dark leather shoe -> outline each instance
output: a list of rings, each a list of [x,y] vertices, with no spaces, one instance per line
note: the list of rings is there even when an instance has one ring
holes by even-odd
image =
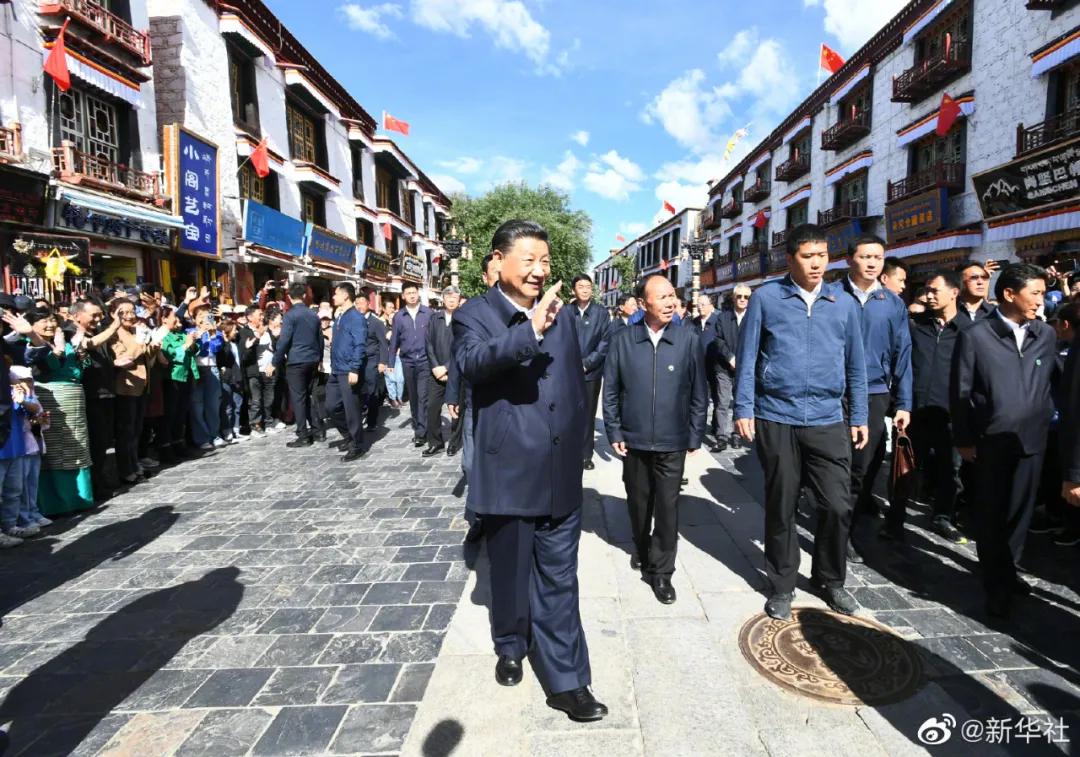
[[[583,462],[583,470],[595,470],[595,465],[592,459]]]
[[[453,445],[449,445],[446,449],[447,456],[454,456],[460,451],[459,447]]]
[[[310,446],[314,443],[311,437],[300,437],[286,444],[287,448],[300,448]]]
[[[768,616],[775,619],[787,621],[791,620],[791,605],[793,598],[793,593],[785,594],[773,594],[768,600],[765,605],[765,611]]]
[[[423,457],[431,457],[443,451],[445,445],[433,445],[435,446],[430,446],[421,453]]]
[[[478,542],[483,538],[484,532],[482,521],[477,520],[470,527],[465,537],[465,543],[474,544]]]
[[[521,661],[506,655],[500,656],[496,666],[496,680],[499,685],[506,686],[514,686],[521,682],[523,673]]]
[[[728,446],[726,441],[718,438],[715,444],[711,448],[711,452],[718,453],[722,452],[726,450]]]
[[[1019,576],[1017,576],[1012,587],[1012,594],[1018,596],[1029,596],[1032,592],[1032,586],[1025,580]]]
[[[414,438],[413,443],[414,447],[418,448],[423,446],[426,444],[426,440],[421,438]]]
[[[858,604],[852,595],[844,587],[820,587],[822,596],[829,608],[836,612],[847,615],[853,615],[858,608]]]
[[[1011,595],[1007,592],[1001,592],[987,598],[986,611],[989,616],[1000,619],[1005,619],[1009,617],[1011,608]]]
[[[325,431],[321,431],[314,434],[314,440],[320,442],[326,442],[327,436]]]
[[[608,708],[597,700],[585,686],[571,691],[554,694],[546,699],[548,706],[566,713],[573,721],[584,722],[600,720],[608,714]]]
[[[853,541],[849,541],[847,547],[846,556],[849,563],[861,564],[864,563],[864,559],[862,555],[855,545]]]
[[[354,461],[363,457],[365,453],[363,450],[351,449],[341,458],[341,462],[345,462],[345,463]]]
[[[668,576],[655,576],[651,582],[654,595],[661,604],[673,604],[676,600],[676,593]]]
[[[642,566],[642,561],[637,554],[632,554],[630,560],[630,564],[632,569],[636,570],[640,570]]]

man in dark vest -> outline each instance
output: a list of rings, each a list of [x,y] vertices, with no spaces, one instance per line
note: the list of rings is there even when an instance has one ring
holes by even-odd
[[[410,413],[415,447],[424,446],[426,438],[427,389],[430,373],[426,350],[426,336],[427,326],[432,314],[430,309],[419,302],[419,291],[416,284],[407,281],[403,286],[402,297],[405,305],[393,316],[388,365],[392,366],[400,353],[406,388],[409,394]]]
[[[581,527],[582,483],[582,450],[587,400],[574,314],[560,310],[560,282],[543,292],[551,270],[547,231],[532,221],[512,220],[497,228],[491,244],[499,276],[498,284],[466,304],[454,318],[455,351],[465,380],[471,385],[476,451],[469,479],[468,506],[482,517],[490,562],[492,635],[497,657],[496,678],[501,685],[516,685],[522,679],[522,661],[528,652],[536,674],[548,693],[548,705],[582,721],[603,719],[608,710],[590,693],[591,673],[587,644],[580,621],[577,558]]]
[[[574,299],[572,312],[577,317],[577,332],[585,377],[588,420],[584,435],[583,460],[585,470],[591,470],[595,467],[592,459],[594,451],[594,425],[603,374],[603,368],[608,342],[610,318],[605,308],[593,301],[593,281],[587,274],[578,274],[572,281]]]

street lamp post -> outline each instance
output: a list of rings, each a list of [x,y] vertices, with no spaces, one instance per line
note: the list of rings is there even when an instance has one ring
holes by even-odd
[[[700,280],[701,264],[709,248],[709,244],[703,241],[703,237],[698,237],[692,242],[683,242],[681,246],[684,248],[683,258],[689,257],[692,262],[692,311],[695,317],[698,315],[698,306],[697,302],[700,291]]]
[[[450,261],[450,269],[451,285],[455,287],[459,287],[459,279],[458,262],[462,255],[467,241],[457,238],[456,227],[456,223],[451,230],[451,238],[443,241],[442,245],[445,252]]]

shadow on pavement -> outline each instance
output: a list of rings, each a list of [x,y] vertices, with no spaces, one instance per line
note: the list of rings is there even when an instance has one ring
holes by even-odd
[[[187,671],[160,670],[192,639],[213,629],[235,612],[245,589],[237,580],[241,570],[229,567],[213,570],[199,579],[148,594],[121,608],[90,629],[84,639],[36,669],[11,689],[0,708],[0,723],[9,723],[5,733],[0,734],[0,754],[50,755],[71,753],[109,712],[126,702],[126,708],[142,710],[170,709],[181,705],[191,693],[181,687]]]
[[[464,734],[464,729],[460,722],[450,719],[444,719],[435,725],[425,738],[422,747],[422,757],[449,757],[460,743]]]

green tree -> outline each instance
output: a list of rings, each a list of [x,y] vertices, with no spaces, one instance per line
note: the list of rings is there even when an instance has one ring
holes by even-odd
[[[591,231],[591,219],[584,211],[570,209],[569,196],[546,186],[534,188],[522,183],[501,184],[478,198],[459,194],[452,196],[454,220],[458,236],[468,240],[472,259],[459,261],[459,281],[463,294],[469,297],[480,295],[485,291],[480,271],[480,262],[490,250],[490,243],[495,230],[505,221],[517,218],[537,221],[548,231],[551,256],[551,282],[564,281],[563,297],[571,297],[569,284],[574,275],[587,271],[590,258],[589,238]]]
[[[637,282],[638,271],[635,258],[631,255],[627,253],[617,255],[611,263],[618,273],[619,279],[619,292],[629,294],[633,292]]]

